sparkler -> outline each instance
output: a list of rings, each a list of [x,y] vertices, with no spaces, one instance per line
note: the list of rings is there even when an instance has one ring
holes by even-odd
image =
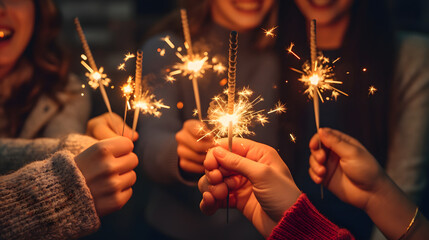
[[[138,122],[138,118],[140,111],[144,114],[150,114],[158,117],[162,114],[158,111],[162,108],[169,108],[169,106],[163,104],[163,100],[156,100],[154,94],[152,94],[142,81],[142,68],[143,52],[138,50],[136,60],[136,66],[134,99],[132,102],[133,108],[135,109],[133,122],[132,129],[132,134],[131,139],[133,139],[134,134]]]
[[[130,105],[129,101],[131,96],[134,92],[135,84],[133,81],[131,76],[128,77],[127,83],[122,86],[121,89],[123,93],[123,96],[126,98],[124,112],[123,124],[122,135],[123,136],[125,128],[125,126],[127,115],[127,110],[131,108]]]
[[[97,67],[90,49],[78,18],[75,18],[75,23],[78,34],[80,39],[83,46],[84,51],[86,55],[84,59],[81,63],[88,71],[87,75],[89,81],[88,83],[91,87],[95,89],[99,87],[101,93],[106,106],[109,112],[110,120],[113,127],[113,115],[110,103],[106,92],[104,86],[109,86],[110,80],[103,72],[103,67],[97,68]],[[88,59],[89,65],[84,61]]]
[[[182,61],[186,64],[185,72],[189,71],[192,82],[195,100],[198,113],[199,120],[202,121],[201,107],[197,78],[201,76],[199,76],[200,71],[205,71],[203,67],[207,67],[207,61],[208,57],[207,56],[201,59],[199,58],[194,58],[194,57],[190,32],[186,9],[181,9],[181,18],[185,41],[185,46],[187,49],[188,56],[184,57]]]

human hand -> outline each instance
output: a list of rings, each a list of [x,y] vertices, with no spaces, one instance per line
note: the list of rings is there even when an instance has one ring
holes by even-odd
[[[269,146],[245,139],[234,139],[232,150],[233,153],[225,150],[228,146],[227,138],[220,141],[220,146],[210,150],[204,162],[206,173],[199,181],[199,189],[203,194],[203,198],[200,204],[200,208],[203,213],[210,215],[214,213],[218,208],[226,206],[227,188],[230,188],[229,203],[230,207],[235,207],[245,215],[264,237],[268,237],[273,229],[281,219],[285,211],[295,203],[301,193],[293,180],[288,168],[275,150]]]
[[[203,163],[209,148],[214,147],[213,138],[209,135],[199,140],[199,139],[205,135],[204,126],[200,121],[194,120],[187,120],[183,125],[183,127],[180,131],[176,133],[177,148],[177,152],[179,157],[179,167],[184,171],[190,173],[195,173],[200,174],[204,173]]]
[[[88,121],[86,134],[99,140],[110,138],[122,135],[122,131],[124,124],[123,120],[120,116],[115,113],[112,113],[112,120],[109,113],[105,113],[93,118]],[[125,124],[124,133],[123,131],[123,136],[131,139],[132,134],[132,130],[129,126]],[[134,131],[134,135],[132,141],[136,141],[138,138],[138,133]]]
[[[322,183],[332,192],[343,201],[359,208],[366,209],[369,199],[381,188],[387,177],[381,167],[375,159],[365,148],[362,144],[355,139],[341,132],[327,128],[322,128],[310,141],[309,146],[312,153],[309,160],[310,164],[309,174],[313,181],[318,184]],[[324,147],[320,150],[318,141],[319,137]]]
[[[93,145],[75,157],[76,163],[83,175],[94,199],[95,206],[97,213],[100,217],[121,209],[130,198],[132,194],[132,187],[136,180],[136,174],[133,170],[138,164],[138,157],[132,152],[133,148],[133,143],[128,139],[124,137],[116,137],[109,139],[103,140]]]

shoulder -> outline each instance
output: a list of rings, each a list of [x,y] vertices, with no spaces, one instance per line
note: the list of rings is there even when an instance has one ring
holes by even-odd
[[[398,60],[397,63],[397,67],[405,66],[410,67],[420,67],[427,64],[429,61],[429,37],[425,35],[416,33],[404,32],[399,32],[396,36],[397,56]]]

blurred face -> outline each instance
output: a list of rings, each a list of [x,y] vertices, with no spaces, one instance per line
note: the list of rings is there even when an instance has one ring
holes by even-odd
[[[305,17],[309,20],[312,19],[316,19],[318,25],[328,25],[336,22],[349,14],[352,5],[355,0],[294,0],[297,6]]]
[[[244,31],[250,30],[260,26],[262,22],[273,6],[275,0],[211,0],[211,12],[214,19],[213,20],[218,24],[231,30]]]
[[[30,40],[33,33],[35,18],[35,8],[33,0],[0,0],[0,68],[12,68],[18,60],[26,48]]]

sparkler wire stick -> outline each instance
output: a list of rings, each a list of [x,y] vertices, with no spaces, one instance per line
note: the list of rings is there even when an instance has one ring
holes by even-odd
[[[128,98],[125,102],[124,113],[123,123],[122,136],[124,135],[125,126],[126,122],[127,114]]]
[[[317,66],[317,62],[316,60],[317,56],[316,35],[316,21],[314,18],[311,22],[310,29],[310,41],[311,61],[311,65],[312,71],[316,71]],[[319,110],[319,99],[318,93],[317,86],[313,88],[313,100],[315,119],[316,124],[317,132],[319,132],[320,125]],[[323,186],[321,183],[321,197],[323,200]],[[319,137],[319,150],[321,147],[321,142]]]
[[[79,37],[83,46],[84,51],[86,56],[93,71],[98,71],[96,64],[91,51],[88,44],[84,33],[79,20],[80,19],[76,18],[74,20]],[[110,120],[113,127],[113,115],[110,103],[106,92],[104,86],[101,82],[100,78],[99,83],[100,91],[101,93],[106,106],[109,112]]]
[[[185,47],[187,44],[187,52],[191,59],[192,61],[193,59],[193,51],[191,37],[187,15],[187,13],[186,9],[180,9],[182,25],[185,41]],[[195,100],[198,113],[199,120],[202,121],[201,105],[198,84],[197,79],[195,76],[193,79],[192,77],[192,82]]]
[[[238,35],[236,31],[231,31],[229,41],[229,57],[228,80],[228,114],[231,115],[234,113],[235,92],[236,82],[236,69],[237,57],[238,39]],[[228,143],[229,151],[232,152],[233,130],[233,123],[231,119],[228,128]],[[228,188],[227,205],[227,224],[229,221],[229,190]]]
[[[137,50],[136,63],[135,83],[135,98],[138,102],[139,101],[141,96],[142,90],[142,69],[143,53],[140,49],[138,52]],[[134,133],[136,129],[137,124],[140,111],[139,107],[138,106],[135,110],[134,115],[132,130],[132,134],[131,139],[133,139]]]

